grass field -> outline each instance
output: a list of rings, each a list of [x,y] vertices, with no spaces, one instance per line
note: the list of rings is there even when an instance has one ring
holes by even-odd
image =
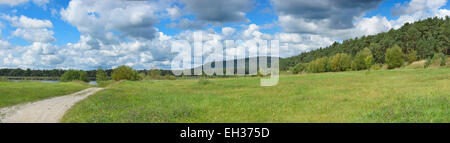
[[[260,87],[258,78],[211,79],[206,82],[200,82],[194,80],[122,82],[98,93],[79,103],[69,110],[63,118],[63,122],[196,122],[330,122],[441,122],[448,123],[450,115],[449,109],[450,87],[450,68],[434,68],[430,69],[408,69],[371,71],[368,75],[366,71],[350,72],[292,75],[281,75],[279,85],[271,87]]]
[[[0,108],[9,106],[22,103],[41,100],[47,98],[64,95],[70,94],[83,89],[90,87],[90,85],[86,83],[77,82],[55,83],[31,82],[26,81],[22,82],[0,82]]]

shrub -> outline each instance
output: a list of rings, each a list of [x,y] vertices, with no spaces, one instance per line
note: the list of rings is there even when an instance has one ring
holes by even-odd
[[[77,80],[88,82],[89,81],[87,73],[84,71],[72,70],[68,70],[70,71],[63,72],[65,73],[61,76],[60,81],[64,82],[68,82],[72,81]]]
[[[327,72],[329,68],[328,63],[328,57],[324,57],[317,59],[313,61],[308,64],[308,71],[314,73]]]
[[[364,48],[364,49],[357,53],[354,58],[352,65],[352,69],[355,70],[363,70],[369,68],[368,66],[367,68],[366,62],[366,58],[370,56],[371,57],[373,58],[371,51],[367,48]]]
[[[112,79],[116,81],[123,80],[129,80],[133,81],[140,80],[140,78],[138,74],[135,70],[130,67],[123,65],[124,66],[120,66],[114,69],[112,73]]]
[[[385,60],[388,65],[388,69],[392,69],[394,68],[401,67],[403,65],[404,61],[404,53],[403,55],[401,48],[397,45],[395,45],[391,48],[387,49],[385,56]]]
[[[292,72],[294,74],[298,74],[302,72],[304,72],[307,67],[307,64],[305,63],[301,63],[297,64],[297,65],[293,67]]]
[[[374,70],[380,70],[382,67],[382,65],[380,64],[374,64],[371,68]]]
[[[424,64],[424,68],[428,68],[431,64],[432,63],[432,59],[430,59],[428,58]]]
[[[442,53],[435,53],[433,57],[433,61],[434,60],[438,62],[440,66],[445,66],[446,64],[446,59],[447,59],[446,55],[445,55]]]
[[[331,58],[329,62],[330,70],[335,72],[340,71],[346,71],[351,68],[351,57],[348,55],[344,53],[339,53],[337,54]]]
[[[407,57],[408,55],[408,63],[410,64],[417,60],[417,52],[415,50],[411,50],[408,54]]]

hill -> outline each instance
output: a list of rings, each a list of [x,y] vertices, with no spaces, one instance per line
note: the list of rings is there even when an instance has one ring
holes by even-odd
[[[375,35],[358,37],[353,39],[345,40],[341,43],[336,42],[327,47],[318,49],[303,53],[299,55],[287,58],[280,59],[280,70],[287,70],[299,63],[306,63],[318,58],[326,56],[330,57],[338,53],[346,53],[352,56],[356,56],[356,53],[367,47],[370,49],[373,54],[374,61],[377,63],[383,64],[385,61],[384,55],[387,49],[397,45],[402,48],[403,53],[407,53],[413,50],[417,52],[418,59],[427,59],[432,57],[436,53],[441,52],[447,55],[450,55],[450,20],[448,16],[445,18],[430,18],[412,23],[413,24],[407,23],[397,30],[392,29],[388,32],[380,33]]]

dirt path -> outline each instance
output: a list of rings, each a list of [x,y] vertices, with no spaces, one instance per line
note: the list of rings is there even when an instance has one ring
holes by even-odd
[[[68,109],[69,109],[77,102],[84,99],[89,96],[103,89],[101,88],[89,88],[78,92],[64,96],[56,97],[35,102],[27,103],[5,108],[0,109],[0,122],[9,123],[54,123],[58,122],[63,116]]]

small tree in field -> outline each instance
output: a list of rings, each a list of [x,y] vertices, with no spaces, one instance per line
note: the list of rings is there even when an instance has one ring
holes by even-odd
[[[395,68],[400,67],[403,65],[404,61],[404,53],[403,55],[401,48],[397,45],[395,45],[391,48],[387,49],[385,56],[385,60],[388,65],[388,68],[391,69]]]
[[[373,64],[373,57],[371,56],[367,56],[365,60],[365,64],[368,70],[369,73],[370,71],[370,70]]]
[[[294,74],[298,74],[302,72],[307,68],[307,64],[305,63],[301,63],[297,64],[294,68],[293,66],[292,73]]]
[[[133,81],[140,80],[140,78],[138,74],[135,70],[130,67],[123,65],[124,66],[120,66],[114,69],[112,75],[112,79],[116,81],[123,80],[129,80]]]
[[[99,67],[96,74],[96,81],[99,82],[106,81],[108,80],[108,76],[106,72],[100,67]]]
[[[370,56],[371,57],[373,58],[371,51],[367,48],[364,48],[364,49],[357,53],[354,58],[352,67],[355,70],[363,70],[368,68],[370,68],[366,66],[366,58]]]
[[[68,70],[70,71],[67,71],[61,76],[60,81],[65,82],[67,82],[76,80],[88,82],[89,81],[87,73],[84,71],[72,70]]]
[[[161,71],[156,67],[158,66],[154,66],[149,72],[148,75],[150,79],[161,79]]]
[[[326,57],[319,58],[315,60],[310,62],[308,65],[308,71],[314,73],[316,73],[327,72],[329,68],[328,63],[328,57],[324,56]]]
[[[330,70],[334,72],[342,71],[346,71],[351,68],[351,57],[348,55],[344,53],[339,53],[337,54],[331,58],[330,58],[329,62]]]

